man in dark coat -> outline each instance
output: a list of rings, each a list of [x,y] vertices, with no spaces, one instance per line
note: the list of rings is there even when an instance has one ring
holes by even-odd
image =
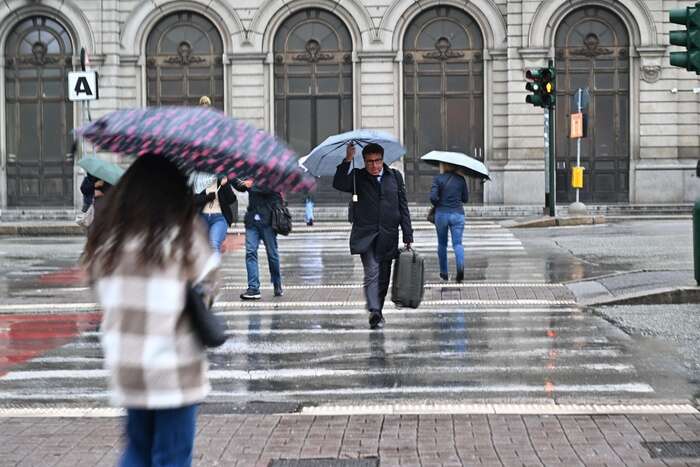
[[[354,145],[349,144],[346,149],[346,157],[337,168],[333,183],[334,188],[345,192],[354,193],[352,205],[353,224],[350,237],[350,246],[351,254],[360,254],[364,271],[364,288],[369,316],[369,324],[372,329],[383,326],[384,320],[382,311],[391,275],[391,262],[398,255],[399,233],[399,225],[403,234],[403,242],[408,249],[413,242],[413,233],[403,178],[399,172],[388,167],[383,161],[384,150],[380,145],[372,143],[365,146],[362,152],[365,168],[355,169],[348,173],[355,151]]]
[[[244,218],[245,232],[246,265],[248,284],[247,290],[239,296],[244,300],[256,300],[261,298],[258,259],[258,248],[261,240],[266,248],[269,269],[275,297],[283,296],[282,280],[277,239],[277,234],[272,227],[272,213],[274,208],[283,204],[283,199],[280,193],[267,190],[255,186],[252,179],[247,180],[235,180],[234,187],[239,191],[247,191],[249,195],[248,207]]]

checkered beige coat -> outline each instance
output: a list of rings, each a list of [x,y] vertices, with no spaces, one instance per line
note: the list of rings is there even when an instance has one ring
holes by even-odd
[[[206,352],[195,336],[189,320],[183,313],[186,281],[201,282],[211,299],[217,290],[219,257],[211,249],[204,231],[198,228],[193,243],[192,257],[196,261],[191,271],[185,271],[181,261],[182,254],[170,251],[170,242],[165,242],[166,256],[171,258],[164,268],[145,269],[136,263],[137,253],[142,246],[140,241],[133,239],[126,243],[124,252],[113,273],[96,281],[95,288],[103,313],[101,330],[105,364],[110,374],[111,398],[114,405],[130,408],[176,408],[203,401],[210,389],[207,374]]]

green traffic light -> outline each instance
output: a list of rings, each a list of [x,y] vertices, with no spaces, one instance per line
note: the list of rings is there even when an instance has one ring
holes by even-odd
[[[544,107],[542,96],[538,95],[529,95],[527,96],[526,97],[526,103],[541,107]]]
[[[670,10],[669,15],[669,19],[671,23],[678,24],[686,25],[689,14],[690,7],[679,9],[674,9]]]
[[[526,90],[531,92],[535,92],[536,93],[540,91],[540,85],[537,83],[527,83],[526,86]]]
[[[690,71],[700,72],[700,2],[697,2],[694,7],[689,7],[682,9],[674,9],[669,12],[669,16],[670,22],[686,26],[686,30],[669,31],[669,44],[685,47],[687,51],[670,53],[670,64],[673,66],[683,68]]]

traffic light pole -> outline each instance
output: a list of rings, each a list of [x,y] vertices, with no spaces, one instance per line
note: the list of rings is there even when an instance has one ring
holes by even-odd
[[[549,117],[549,155],[548,159],[549,175],[549,198],[548,202],[549,208],[549,217],[556,217],[556,183],[555,185],[556,176],[555,167],[556,169],[555,158],[555,129],[556,125],[555,112],[555,103],[551,103],[548,107]],[[549,60],[548,66],[551,70],[554,66],[553,60]]]

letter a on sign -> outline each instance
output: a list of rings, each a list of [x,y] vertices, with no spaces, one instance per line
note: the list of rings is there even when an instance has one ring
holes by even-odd
[[[84,72],[70,72],[68,78],[68,86],[69,100],[74,101],[92,100],[99,99],[98,90],[97,73],[94,71],[86,71]]]
[[[87,96],[92,96],[93,93],[87,80],[87,78],[83,77],[79,77],[74,90],[77,96],[83,93]]]

